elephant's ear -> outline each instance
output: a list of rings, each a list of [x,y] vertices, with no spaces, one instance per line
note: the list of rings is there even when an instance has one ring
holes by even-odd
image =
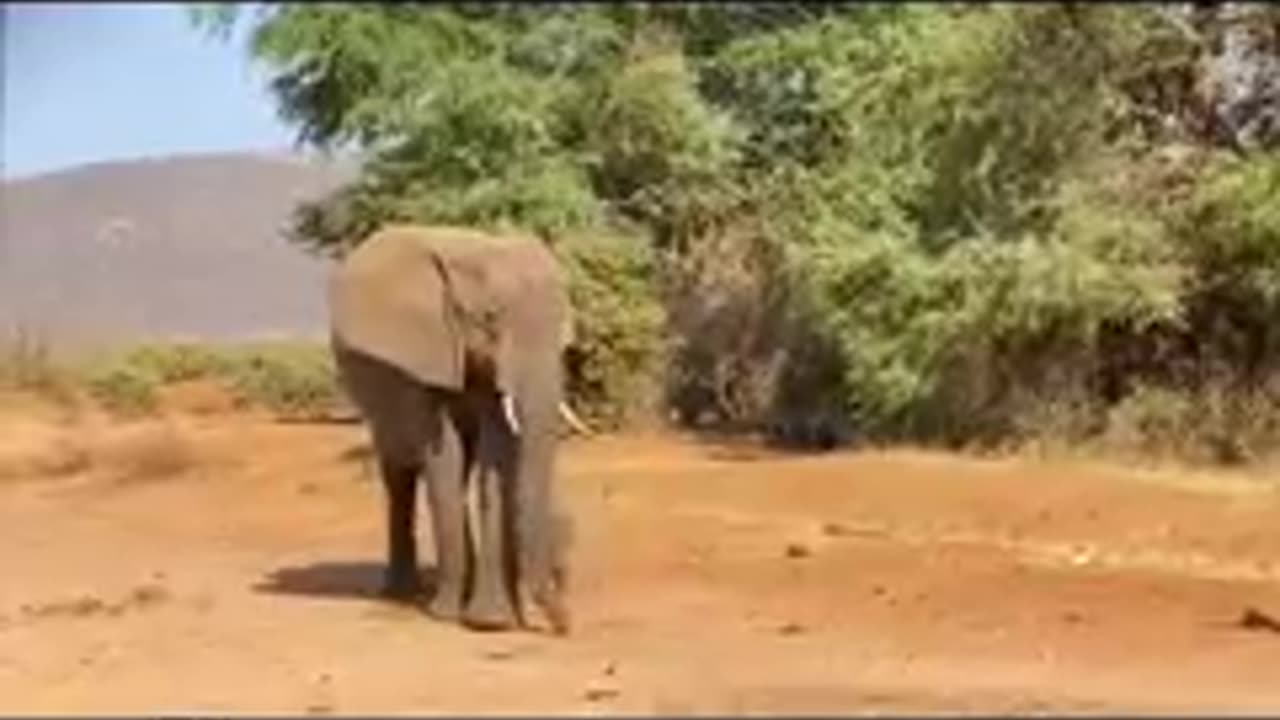
[[[391,227],[378,232],[348,255],[334,273],[330,287],[330,306],[332,330],[335,338],[350,348],[396,367],[422,382],[446,388],[461,388],[463,383],[463,344],[451,309],[446,307],[441,262],[434,248],[430,232],[415,227]]]

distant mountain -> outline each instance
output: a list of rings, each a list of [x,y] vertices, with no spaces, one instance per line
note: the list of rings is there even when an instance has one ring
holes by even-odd
[[[2,183],[0,192],[0,332],[19,325],[62,347],[153,338],[245,339],[266,336],[319,336],[326,326],[323,293],[326,264],[284,240],[282,230],[297,202],[328,192],[352,175],[353,167],[290,156],[248,153],[189,156],[96,164]]]

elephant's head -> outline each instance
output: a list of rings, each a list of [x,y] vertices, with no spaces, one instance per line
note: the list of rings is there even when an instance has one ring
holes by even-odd
[[[470,379],[487,376],[504,395],[514,395],[536,364],[562,349],[568,326],[568,312],[558,270],[548,250],[536,240],[494,236],[461,229],[393,225],[377,233],[346,258],[331,287],[333,331],[346,345],[400,368],[419,381],[437,387],[460,391]]]
[[[500,237],[461,229],[393,225],[378,233],[347,258],[330,289],[334,332],[346,345],[396,366],[424,384],[460,391],[471,380],[491,380],[503,398],[509,422],[519,431],[519,417],[532,408],[518,407],[540,401],[534,396],[548,383],[557,386],[554,409],[577,432],[589,432],[586,426],[559,398],[559,368],[548,367],[553,358],[558,362],[574,340],[573,319],[558,266],[549,251],[536,238]]]

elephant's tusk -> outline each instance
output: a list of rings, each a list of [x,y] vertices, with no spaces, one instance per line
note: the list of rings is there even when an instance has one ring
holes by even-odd
[[[503,414],[513,434],[518,436],[521,432],[521,427],[516,412],[514,398],[508,394],[502,394],[500,402]]]
[[[559,411],[562,417],[575,432],[583,435],[587,435],[591,434],[591,430],[573,411],[566,402],[562,401],[559,404]]]

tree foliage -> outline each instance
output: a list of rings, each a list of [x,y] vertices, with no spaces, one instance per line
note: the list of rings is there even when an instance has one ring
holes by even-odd
[[[1262,388],[1280,371],[1280,335],[1271,329],[1280,307],[1280,63],[1280,15],[1273,6],[804,4],[280,4],[252,18],[251,53],[275,71],[271,89],[301,143],[326,151],[355,150],[365,158],[360,178],[327,199],[298,209],[294,238],[322,252],[339,252],[387,219],[524,227],[542,233],[567,261],[581,315],[585,373],[576,390],[615,416],[665,368],[668,400],[692,420],[701,404],[722,419],[764,423],[773,415],[835,413],[878,436],[955,441],[1000,440],[1027,430],[1027,412],[1078,396],[1098,418],[1149,384],[1191,397],[1216,383]],[[192,12],[213,33],[237,21],[221,6]]]

